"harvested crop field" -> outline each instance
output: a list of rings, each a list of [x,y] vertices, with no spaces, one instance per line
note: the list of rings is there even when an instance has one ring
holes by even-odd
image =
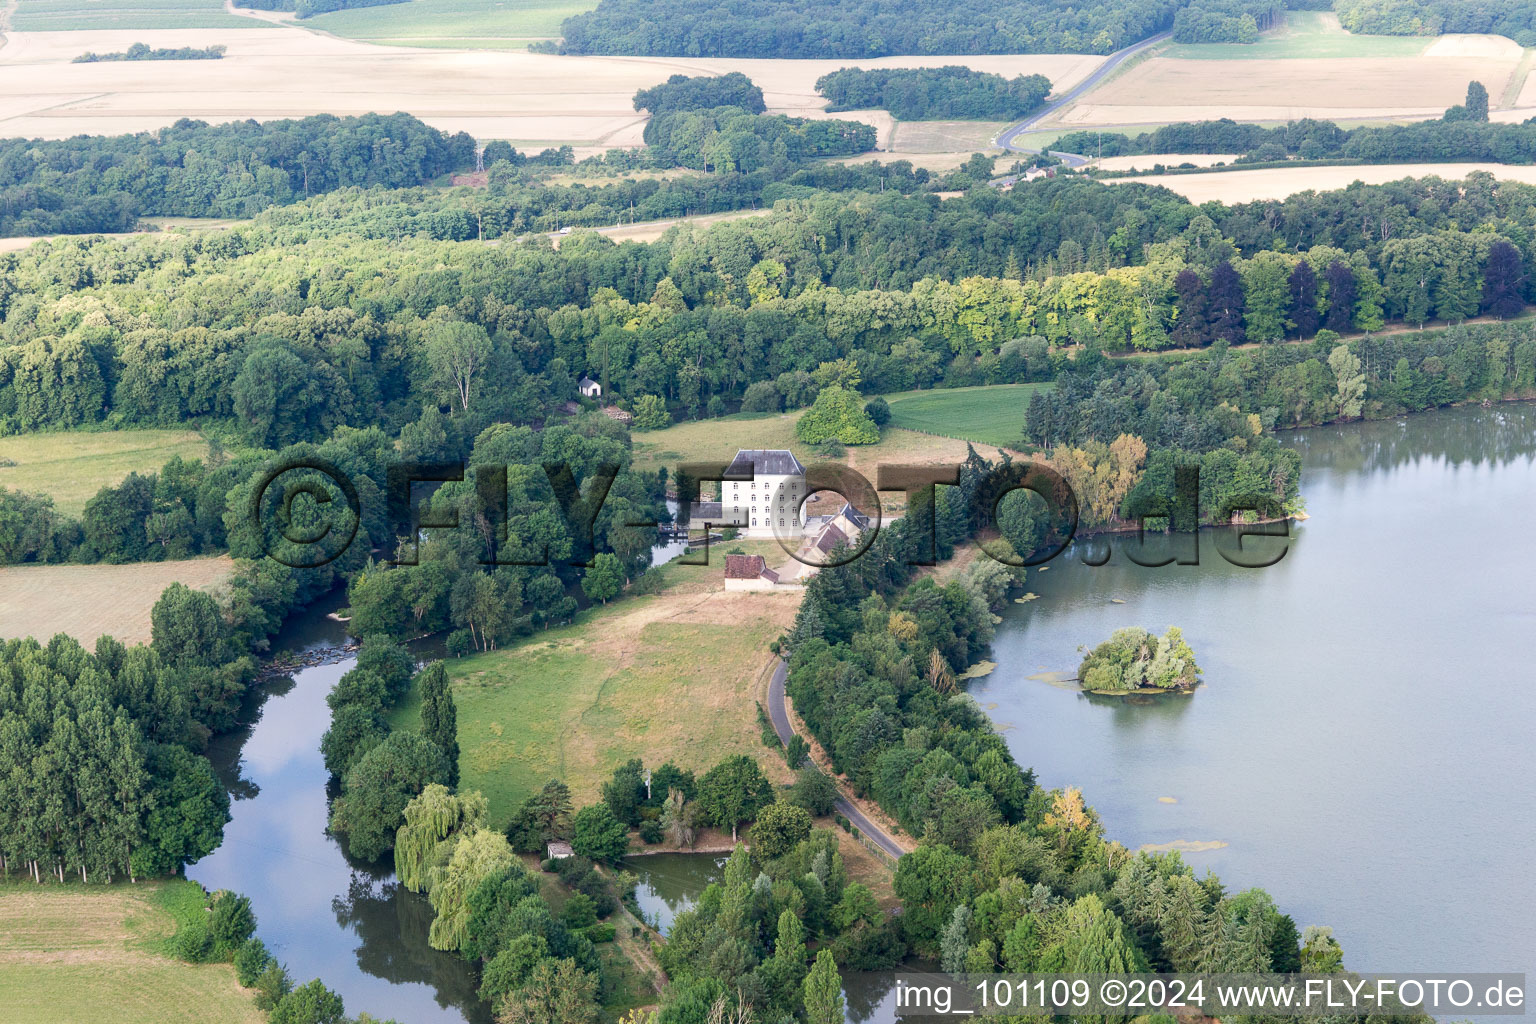
[[[849,61],[582,57],[372,45],[271,22],[237,32],[209,29],[10,33],[0,53],[0,135],[50,138],[143,131],[165,126],[184,116],[216,121],[406,111],[443,130],[468,132],[480,139],[504,139],[524,148],[571,144],[582,154],[617,146],[639,146],[645,118],[632,109],[633,94],[678,73],[694,75],[742,71],[762,86],[772,111],[826,117],[813,83]],[[1076,55],[890,58],[858,63],[862,66],[926,66],[957,64],[1014,75],[1039,72],[1050,76],[1058,89],[1082,80],[1102,58]],[[82,53],[120,51],[139,41],[163,47],[226,45],[228,54],[219,61],[69,62]],[[889,116],[880,111],[869,118],[889,134]]]
[[[1163,186],[1182,195],[1197,204],[1212,200],[1230,203],[1267,199],[1281,199],[1304,190],[1324,191],[1345,188],[1357,180],[1371,185],[1404,179],[1435,176],[1458,181],[1473,171],[1486,171],[1501,179],[1536,185],[1536,166],[1480,163],[1443,164],[1395,164],[1256,169],[1112,179],[1111,183],[1136,181]]]
[[[174,959],[163,949],[174,928],[172,917],[159,904],[167,888],[193,885],[176,880],[112,886],[36,885],[19,882],[0,883],[0,1019],[10,1024],[57,1024],[69,1021],[100,1021],[115,1024],[261,1024],[266,1016],[256,1008],[251,993],[240,988],[229,964],[193,965]]]
[[[1482,81],[1491,96],[1501,96],[1522,55],[1518,51],[1498,57],[1467,56],[1340,59],[1220,60],[1150,59],[1109,80],[1063,117],[1070,124],[1127,124],[1199,120],[1226,117],[1238,120],[1285,120],[1297,118],[1389,117],[1415,114],[1434,116],[1463,99],[1469,80]]]
[[[1230,163],[1237,158],[1238,154],[1148,154],[1135,156],[1108,157],[1094,161],[1093,166],[1098,169],[1112,171],[1148,170],[1158,163],[1173,168],[1187,163],[1197,167],[1208,167],[1221,163]]]
[[[166,588],[176,581],[209,592],[219,587],[228,576],[234,563],[226,556],[183,560],[117,565],[0,566],[0,638],[35,637],[43,643],[60,631],[74,637],[90,648],[100,634],[109,634],[130,645],[151,640],[150,610]]]

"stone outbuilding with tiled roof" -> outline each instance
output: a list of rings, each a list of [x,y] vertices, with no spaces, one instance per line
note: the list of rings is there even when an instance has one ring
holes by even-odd
[[[726,558],[725,575],[725,590],[758,590],[771,589],[779,585],[779,576],[775,571],[768,568],[762,555],[728,554]]]

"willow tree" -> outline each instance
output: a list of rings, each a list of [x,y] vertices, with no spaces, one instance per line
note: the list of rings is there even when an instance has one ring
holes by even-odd
[[[430,890],[429,900],[436,914],[428,934],[429,944],[436,949],[459,951],[465,944],[468,936],[469,897],[483,880],[511,866],[517,858],[502,833],[476,828],[459,837],[447,865]]]
[[[405,823],[397,830],[395,845],[395,868],[401,883],[413,892],[430,891],[446,866],[459,836],[469,831],[483,827],[488,805],[486,799],[477,791],[455,796],[445,785],[431,784],[410,802],[404,810]]]

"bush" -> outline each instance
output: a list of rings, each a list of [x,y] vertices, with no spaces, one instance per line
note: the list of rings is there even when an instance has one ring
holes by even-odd
[[[597,916],[595,905],[592,899],[584,893],[576,892],[570,895],[560,913],[561,922],[574,929],[581,929],[596,924]]]
[[[446,649],[448,654],[456,658],[462,657],[474,652],[475,646],[471,633],[466,629],[457,629],[450,633],[446,641]]]
[[[256,990],[255,1003],[258,1009],[265,1011],[272,1011],[292,989],[292,981],[285,968],[273,959],[257,978],[254,986]]]
[[[807,760],[810,750],[809,744],[800,735],[795,734],[783,749],[785,760],[788,766],[793,770],[799,769]]]
[[[586,896],[592,901],[598,918],[606,918],[618,908],[618,902],[613,895],[608,880],[596,870],[591,870],[577,880],[574,888],[580,893]]]
[[[613,941],[616,935],[616,927],[611,924],[600,923],[592,925],[586,928],[583,933],[588,940],[595,944]]]
[[[663,574],[652,568],[648,568],[635,578],[629,589],[631,596],[642,596],[659,592],[665,587],[665,580]]]
[[[241,944],[234,957],[233,961],[239,984],[243,987],[252,988],[265,971],[276,962],[260,938],[251,937]]]
[[[214,946],[213,955],[219,959],[229,958],[255,931],[256,921],[248,898],[229,891],[221,891],[214,896],[207,929]]]
[[[642,841],[648,845],[654,845],[661,842],[664,837],[664,831],[659,822],[654,820],[647,820],[640,825],[639,833]]]
[[[882,396],[877,396],[864,406],[864,413],[874,422],[877,427],[883,427],[890,421],[891,413],[886,399]]]
[[[782,408],[782,397],[780,392],[772,381],[757,381],[748,386],[743,397],[741,412],[779,412]]]
[[[214,944],[206,922],[197,921],[184,924],[178,931],[174,939],[174,950],[177,958],[190,963],[200,963],[208,961],[213,956]]]
[[[592,870],[593,862],[585,856],[573,856],[554,861],[552,870],[559,876],[562,882],[569,886],[574,887],[578,879],[583,877]]]

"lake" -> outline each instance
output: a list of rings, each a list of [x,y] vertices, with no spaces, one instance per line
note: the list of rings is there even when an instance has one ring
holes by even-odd
[[[970,686],[1019,759],[1048,787],[1080,785],[1113,838],[1134,849],[1146,844],[1221,844],[1185,857],[1199,873],[1214,870],[1231,889],[1263,886],[1299,924],[1331,924],[1352,968],[1368,971],[1536,971],[1536,923],[1527,861],[1536,837],[1535,685],[1528,647],[1536,632],[1536,533],[1529,524],[1536,483],[1536,405],[1435,411],[1406,419],[1309,430],[1281,437],[1302,452],[1308,521],[1294,525],[1286,556],[1272,568],[1244,569],[1226,564],[1203,533],[1200,565],[1141,568],[1118,549],[1102,568],[1082,564],[1080,543],[1027,581],[1038,600],[1009,607],[994,644],[995,672]],[[1117,628],[1138,625],[1159,631],[1181,625],[1204,671],[1205,685],[1191,695],[1133,699],[1086,695],[1041,677],[1076,674],[1080,645],[1096,645]]]

